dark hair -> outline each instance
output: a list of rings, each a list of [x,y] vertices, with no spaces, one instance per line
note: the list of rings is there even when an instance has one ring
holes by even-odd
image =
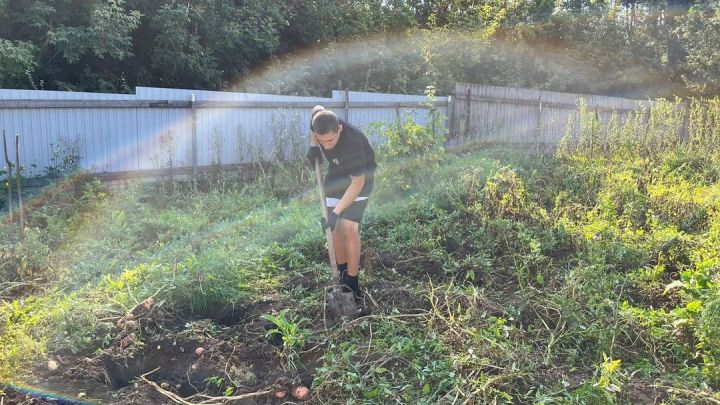
[[[328,110],[320,111],[314,116],[312,122],[312,127],[317,134],[322,135],[326,134],[330,132],[334,132],[338,131],[339,127],[339,122],[337,117],[332,111]]]
[[[311,131],[314,131],[312,121],[313,123],[313,119],[317,114],[318,113],[325,110],[325,108],[324,107],[320,105],[315,105],[311,111],[310,128]]]

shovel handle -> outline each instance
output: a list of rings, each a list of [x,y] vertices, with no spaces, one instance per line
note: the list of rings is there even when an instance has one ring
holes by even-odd
[[[338,286],[340,283],[340,276],[335,257],[335,253],[333,244],[332,231],[328,228],[324,228],[328,249],[328,254],[330,263],[332,280],[333,284]],[[322,184],[322,178],[321,176],[319,160],[315,158],[314,165],[320,198],[320,204],[322,216],[326,222],[328,217],[326,202],[326,198]]]

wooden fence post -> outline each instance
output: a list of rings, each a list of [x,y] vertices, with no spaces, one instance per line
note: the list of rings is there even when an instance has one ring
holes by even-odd
[[[600,139],[601,135],[601,129],[600,122],[599,113],[597,108],[595,108],[594,113],[594,119],[593,132],[596,128],[598,133],[593,133],[593,136],[591,140],[591,154],[594,154],[594,146],[596,138],[598,142],[598,148],[602,150],[602,143]]]
[[[396,104],[395,108],[397,127],[398,125],[398,132],[400,139],[404,139],[404,130],[400,113],[400,108],[399,104]]]
[[[466,95],[466,109],[464,119],[465,117],[465,127],[463,133],[462,140],[461,138],[461,143],[464,143],[469,133],[470,122],[471,98],[471,90],[470,86],[467,90]]]
[[[12,179],[12,164],[9,157],[8,153],[6,135],[5,129],[3,129],[3,137],[4,155],[7,169],[7,173],[6,175],[7,179],[8,191],[8,200],[9,218],[10,222],[13,222],[13,209],[12,188],[13,184]]]
[[[576,105],[576,108],[574,112],[574,123],[573,132],[572,137],[573,135],[573,141],[576,142],[579,140],[580,132],[580,111],[579,106]]]
[[[195,96],[194,92],[191,96],[190,109],[191,107],[191,119],[192,123],[191,128],[192,133],[191,134],[192,160],[192,176],[193,188],[196,188],[197,178],[197,116],[197,111],[195,103]]]
[[[429,114],[430,116],[431,124],[432,138],[435,139],[436,133],[435,123],[436,111],[436,107],[433,105],[430,109]]]
[[[16,167],[17,181],[16,179],[19,205],[19,209],[20,227],[23,232],[24,230],[24,221],[23,204],[21,184],[22,180],[21,175],[21,171],[19,149],[19,143],[20,135],[16,134],[15,142],[16,162]]]
[[[689,119],[691,106],[690,101],[686,100],[683,102],[684,112],[683,124],[682,126],[680,136],[681,138],[679,143],[680,145],[685,142],[690,143],[690,136]]]
[[[454,121],[455,117],[454,104],[454,99],[453,95],[449,96],[448,97],[448,138],[453,140],[456,136],[455,131],[455,125]]]
[[[644,114],[645,128],[643,132],[642,146],[645,147],[647,142],[647,138],[650,130],[651,118],[651,108],[649,105],[646,114]]]
[[[349,109],[350,109],[349,105],[350,101],[349,96],[349,90],[345,88],[344,97],[345,119],[345,120],[349,122]]]
[[[535,141],[536,151],[534,152],[538,153],[539,151],[542,126],[542,110],[543,106],[542,93],[539,97],[538,108],[538,124],[537,122]]]

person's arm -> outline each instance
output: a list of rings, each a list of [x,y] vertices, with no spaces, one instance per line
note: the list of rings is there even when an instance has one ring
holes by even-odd
[[[360,194],[364,186],[365,182],[365,175],[359,176],[350,176],[351,180],[351,183],[336,206],[333,210],[334,214],[340,215],[351,205]]]

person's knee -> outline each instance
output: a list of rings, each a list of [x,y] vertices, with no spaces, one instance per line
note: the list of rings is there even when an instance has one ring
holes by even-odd
[[[340,231],[346,238],[349,237],[353,236],[359,232],[359,224],[355,222],[347,220],[342,220],[339,225],[340,225]]]

